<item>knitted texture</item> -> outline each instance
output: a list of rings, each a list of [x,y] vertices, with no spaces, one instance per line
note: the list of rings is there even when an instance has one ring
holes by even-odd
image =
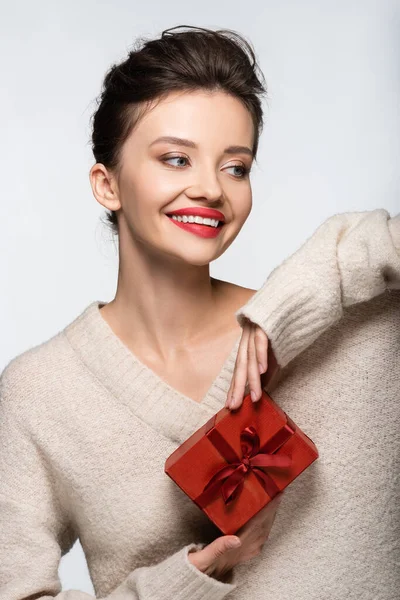
[[[308,346],[322,333],[341,318],[344,307],[371,299],[387,290],[400,289],[400,214],[391,219],[389,213],[384,208],[371,211],[345,213],[334,215],[326,220],[303,245],[272,272],[265,283],[244,307],[234,313],[241,327],[247,318],[259,325],[268,335],[278,363],[283,367]]]
[[[203,547],[222,534],[164,472],[165,458],[224,405],[232,377],[239,338],[201,403],[173,389],[135,356],[114,333],[99,312],[102,301],[94,301],[60,332],[11,360],[0,377],[0,600],[93,600],[93,596],[77,590],[62,590],[58,575],[59,561],[80,538],[97,598],[112,600],[217,600],[227,596],[233,600],[285,600],[293,596],[297,600],[395,600],[400,588],[400,481],[398,476],[400,464],[400,312],[399,219],[389,221],[381,210],[346,217],[345,224],[327,226],[335,241],[320,236],[320,228],[306,243],[309,260],[295,260],[296,254],[283,264],[242,309],[242,314],[259,318],[264,327],[280,334],[274,338],[277,356],[293,356],[290,364],[284,365],[272,397],[316,443],[320,457],[287,488],[268,539],[257,557],[234,567],[229,584],[200,573],[189,561],[186,553]],[[346,263],[354,263],[350,245],[338,251],[338,245],[365,223],[373,212],[379,216],[369,230],[376,236],[385,231],[381,244],[374,244],[362,267],[358,261],[354,279]],[[312,284],[300,303],[288,305],[298,328],[282,310],[280,299],[287,297],[290,281],[298,291],[301,265],[303,286]],[[315,282],[331,291],[322,294]],[[348,298],[363,299],[349,305]]]

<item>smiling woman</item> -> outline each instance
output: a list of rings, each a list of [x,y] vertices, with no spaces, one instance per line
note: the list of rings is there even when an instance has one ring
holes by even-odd
[[[236,32],[184,27],[164,31],[159,39],[147,40],[107,72],[93,123],[92,143],[95,162],[89,173],[94,198],[103,206],[120,247],[116,297],[109,302],[94,300],[70,323],[50,339],[12,359],[0,378],[0,600],[88,600],[90,596],[77,590],[62,591],[58,574],[59,560],[80,538],[97,598],[107,600],[221,600],[228,595],[233,600],[354,598],[392,600],[399,593],[399,532],[400,382],[400,216],[393,218],[384,209],[331,216],[294,254],[272,272],[258,291],[210,277],[210,263],[222,255],[238,235],[252,208],[250,170],[256,157],[262,122],[261,96],[266,92],[251,46]],[[277,504],[266,499],[266,508],[234,536],[224,536],[164,473],[165,458],[224,406],[230,387],[235,380],[233,409],[239,408],[246,378],[256,395],[260,393],[259,361],[264,369],[268,346],[283,372],[273,398],[307,430],[320,452],[320,461],[289,488],[275,524]],[[261,552],[274,524],[266,552]]]
[[[167,252],[181,261],[181,268],[188,268],[187,262],[208,268],[209,263],[223,253],[235,239],[250,212],[252,199],[249,174],[254,154],[254,124],[249,111],[240,99],[221,89],[198,89],[184,92],[171,91],[169,95],[150,103],[146,112],[142,112],[119,151],[119,163],[115,168],[98,162],[91,169],[91,181],[96,200],[111,211],[111,219],[115,218],[121,246],[125,248],[129,239],[130,261],[137,259],[132,254],[143,253],[143,246],[137,247],[135,241],[140,239],[141,244],[148,242],[163,255]],[[174,223],[192,236],[172,236],[160,218],[182,210],[189,211],[194,217],[208,216],[204,213],[213,209],[223,223],[223,227],[210,229],[209,224],[192,223],[178,220]],[[190,139],[174,136],[156,136],[161,131],[191,132]],[[199,238],[214,240],[213,244],[199,244]],[[120,258],[123,269],[125,258],[121,252]],[[228,147],[225,140],[232,140]]]
[[[180,148],[184,147],[193,151],[192,158],[185,155],[159,156],[163,162],[179,159],[186,161],[194,172],[204,180],[204,166],[206,162],[221,173],[229,173],[232,179],[247,180],[252,161],[256,156],[263,123],[261,97],[266,94],[266,86],[251,46],[244,38],[235,32],[227,30],[214,31],[187,26],[182,26],[164,31],[160,40],[148,40],[141,49],[132,50],[124,62],[111,68],[105,77],[99,107],[94,116],[93,123],[92,147],[96,162],[102,164],[117,175],[123,167],[122,153],[128,139],[136,128],[133,140],[136,149],[140,141],[140,121],[153,118],[149,114],[161,104],[161,112],[155,115],[153,126],[146,126],[146,151],[162,146]],[[121,198],[117,205],[103,204],[108,208],[107,219],[115,233],[119,232],[125,212]],[[172,169],[188,171],[187,167],[171,165]],[[190,31],[174,31],[184,27]],[[181,134],[191,132],[190,136]],[[203,109],[208,104],[208,111]],[[227,158],[231,158],[227,166]]]

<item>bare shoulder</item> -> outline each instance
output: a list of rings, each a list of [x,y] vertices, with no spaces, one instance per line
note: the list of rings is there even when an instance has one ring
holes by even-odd
[[[240,286],[234,286],[238,288],[239,288],[237,292],[238,294],[239,304],[238,308],[243,305],[247,303],[250,299],[250,298],[258,291],[253,289]]]
[[[214,284],[219,291],[220,296],[227,311],[234,312],[247,303],[257,290],[245,287],[226,281],[213,279]]]

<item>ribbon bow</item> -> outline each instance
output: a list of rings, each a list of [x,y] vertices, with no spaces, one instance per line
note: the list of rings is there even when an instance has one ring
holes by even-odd
[[[226,505],[230,504],[239,494],[243,488],[245,476],[249,471],[253,472],[264,489],[272,499],[280,490],[272,479],[263,469],[273,467],[281,468],[288,467],[292,464],[292,458],[286,455],[280,455],[273,453],[294,433],[295,425],[287,416],[289,424],[294,428],[285,426],[270,440],[266,443],[260,451],[260,441],[258,433],[253,426],[249,426],[241,431],[240,438],[242,455],[240,458],[233,449],[220,434],[217,429],[213,429],[209,437],[220,453],[225,457],[229,464],[220,468],[211,478],[205,486],[202,493],[195,500],[200,507],[204,508],[217,493],[221,493]]]

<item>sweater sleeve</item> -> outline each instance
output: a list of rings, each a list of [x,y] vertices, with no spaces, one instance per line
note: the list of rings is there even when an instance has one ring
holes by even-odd
[[[60,558],[70,550],[77,538],[72,525],[56,494],[51,472],[44,457],[19,412],[15,411],[11,398],[7,398],[2,387],[0,379],[0,600],[93,600],[94,596],[78,590],[61,591],[61,583],[58,576],[58,569]],[[135,569],[111,592],[102,600],[221,600],[237,585],[223,582],[205,574],[190,563],[187,556],[189,551],[202,549],[203,544],[190,543],[157,564]]]
[[[329,217],[299,249],[272,271],[263,285],[235,314],[238,323],[243,326],[247,319],[261,327],[267,335],[279,366],[284,367],[296,356],[304,350],[326,330],[341,318],[344,307],[369,300],[387,290],[400,289],[400,213],[392,218],[384,208],[370,211],[341,213]]]

